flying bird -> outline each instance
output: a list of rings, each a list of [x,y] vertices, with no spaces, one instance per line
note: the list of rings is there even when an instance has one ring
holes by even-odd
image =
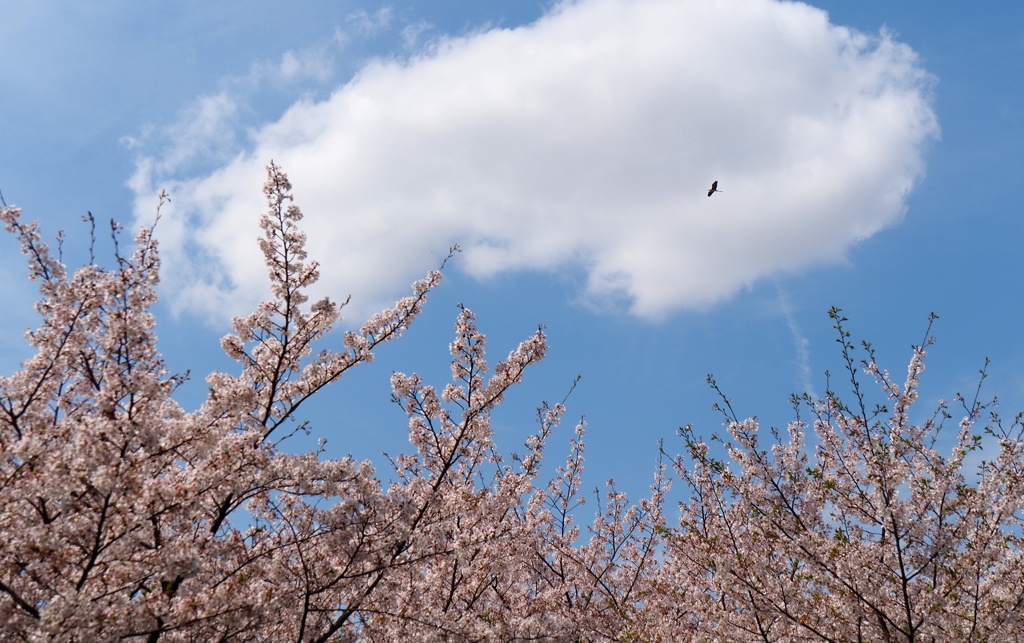
[[[706,196],[711,197],[713,193],[717,192],[721,192],[723,191],[717,189],[718,183],[716,179],[712,184],[710,189],[708,191]]]

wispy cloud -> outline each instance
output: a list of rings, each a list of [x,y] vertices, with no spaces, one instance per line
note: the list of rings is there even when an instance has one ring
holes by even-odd
[[[508,271],[580,269],[586,272],[585,299],[622,302],[632,314],[656,319],[678,309],[707,307],[766,276],[842,259],[847,247],[900,220],[906,196],[923,173],[923,151],[939,130],[929,104],[930,80],[911,50],[884,33],[872,37],[830,24],[826,13],[803,4],[763,0],[583,0],[560,3],[535,24],[512,29],[492,29],[438,42],[408,59],[373,61],[324,100],[300,99],[276,121],[254,129],[237,156],[211,171],[154,173],[145,188],[167,187],[176,195],[171,213],[181,233],[166,245],[179,307],[201,312],[252,302],[264,292],[264,271],[253,248],[264,164],[273,157],[293,179],[313,255],[323,262],[324,290],[349,294],[368,308],[404,290],[407,282],[437,262],[430,256],[457,241],[465,248],[460,266],[480,279]],[[709,199],[704,192],[716,178],[723,192]]]
[[[331,80],[335,69],[335,63],[333,55],[324,47],[317,47],[296,51],[287,51],[282,54],[281,59],[275,62],[257,62],[252,67],[247,82],[257,85],[268,80],[274,83],[293,83],[308,80],[312,80],[319,83],[326,83]]]
[[[425,21],[418,21],[407,25],[403,28],[401,34],[403,43],[406,49],[412,49],[418,46],[421,42],[421,37],[432,29],[432,25]]]
[[[800,388],[800,392],[809,394],[812,398],[817,399],[817,395],[814,388],[810,357],[810,341],[804,334],[793,312],[789,298],[782,286],[777,283],[778,303],[779,309],[785,321],[791,336],[795,356],[794,363],[797,373],[797,381]]]
[[[372,13],[362,10],[357,11],[350,14],[346,20],[349,24],[354,26],[359,34],[365,36],[374,36],[388,30],[392,25],[394,18],[394,10],[389,6],[385,6]]]

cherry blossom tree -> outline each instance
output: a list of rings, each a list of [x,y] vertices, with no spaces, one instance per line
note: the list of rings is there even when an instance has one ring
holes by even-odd
[[[939,432],[954,420],[945,402],[933,413],[917,419],[913,414],[930,336],[915,348],[902,386],[877,365],[869,343],[858,369],[855,349],[838,308],[832,310],[854,402],[845,404],[830,387],[822,401],[794,397],[795,419],[784,432],[772,428],[765,437],[756,419],[740,420],[725,397],[719,407],[727,417],[729,438],[721,440],[725,459],[713,445],[684,428],[688,457],[676,459],[676,470],[693,495],[681,504],[679,526],[667,531],[666,561],[659,572],[660,586],[673,599],[659,598],[657,610],[664,626],[676,625],[676,639],[788,641],[1018,641],[1024,631],[1024,560],[1020,557],[1024,500],[1024,430],[1021,415],[1006,423],[976,393],[972,399],[956,396],[963,415],[951,437]],[[862,372],[872,376],[885,400],[872,408],[861,382]]]
[[[0,383],[0,625],[4,639],[196,641],[457,640],[577,640],[593,628],[585,615],[620,610],[632,600],[613,580],[621,574],[604,560],[652,555],[653,530],[638,554],[606,531],[637,522],[616,496],[588,549],[578,550],[567,508],[575,505],[582,462],[582,441],[550,484],[536,483],[545,442],[565,411],[561,404],[541,409],[539,431],[526,442],[526,451],[506,462],[493,442],[489,415],[529,366],[543,358],[547,344],[541,328],[489,371],[481,335],[470,310],[461,310],[451,348],[453,382],[439,392],[415,375],[394,374],[394,395],[408,416],[411,453],[394,457],[390,481],[384,482],[369,462],[290,453],[283,446],[296,431],[309,428],[296,421],[301,404],[360,364],[372,361],[374,348],[403,334],[441,278],[437,270],[413,286],[413,294],[343,336],[344,352],[315,349],[340,318],[340,306],[326,298],[307,306],[307,290],[318,278],[317,264],[308,260],[287,176],[270,165],[260,243],[270,273],[271,297],[247,317],[237,318],[221,346],[239,365],[239,375],[209,374],[209,397],[196,412],[185,412],[171,397],[183,378],[168,373],[156,349],[152,307],[159,274],[157,243],[150,228],[139,232],[134,253],[109,270],[91,264],[71,274],[14,207],[1,210],[5,227],[19,238],[40,293],[41,326],[27,337],[38,353]],[[642,573],[642,562],[633,561],[630,575]],[[551,508],[561,508],[559,528]]]

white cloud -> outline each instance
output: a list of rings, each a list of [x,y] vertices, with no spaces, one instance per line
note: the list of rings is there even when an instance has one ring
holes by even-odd
[[[587,275],[585,299],[623,301],[635,315],[656,318],[678,309],[707,307],[765,276],[842,259],[847,247],[900,220],[906,196],[923,172],[922,152],[939,131],[929,104],[930,81],[911,50],[883,33],[872,37],[829,24],[827,14],[806,5],[768,0],[583,0],[561,3],[535,24],[443,40],[413,58],[372,62],[324,101],[299,100],[279,120],[252,131],[251,147],[214,171],[190,178],[168,173],[161,184],[175,195],[164,252],[179,308],[223,314],[224,308],[247,305],[265,293],[265,273],[255,243],[264,165],[272,158],[290,174],[309,235],[310,253],[322,262],[323,290],[339,297],[351,291],[361,313],[400,293],[454,241],[464,247],[460,267],[481,278],[509,271],[582,268]],[[704,193],[716,178],[723,192],[709,199]]]

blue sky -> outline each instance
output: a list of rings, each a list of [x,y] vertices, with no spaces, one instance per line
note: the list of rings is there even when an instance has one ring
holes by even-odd
[[[6,3],[0,7],[0,191],[51,235],[67,228],[66,256],[72,264],[87,259],[84,212],[134,225],[151,223],[160,188],[175,200],[158,228],[166,263],[160,315],[161,345],[171,369],[194,374],[181,400],[193,408],[204,391],[203,374],[232,367],[217,348],[230,320],[262,295],[264,273],[254,240],[261,204],[260,169],[273,157],[290,174],[311,234],[311,253],[323,263],[323,294],[354,296],[347,318],[356,324],[437,264],[453,241],[464,248],[422,317],[406,336],[306,410],[334,453],[368,457],[405,448],[404,417],[388,400],[391,370],[419,371],[440,387],[449,375],[447,352],[459,301],[475,311],[495,360],[544,323],[551,351],[495,417],[499,442],[508,453],[522,444],[540,400],[560,401],[578,373],[583,377],[569,401],[569,418],[549,457],[558,461],[575,417],[587,417],[590,484],[614,477],[634,493],[645,489],[661,438],[670,452],[681,450],[675,429],[690,422],[704,435],[721,427],[705,377],[713,372],[740,414],[783,426],[790,392],[823,393],[823,371],[841,368],[826,310],[843,307],[855,337],[872,340],[885,367],[900,375],[933,310],[938,316],[922,405],[972,389],[985,356],[993,359],[986,391],[999,397],[1004,416],[1024,408],[1024,349],[1020,340],[1020,208],[1024,162],[1024,10],[1007,4],[992,12],[961,2],[814,2],[809,5],[761,0],[621,0],[448,2],[142,2],[94,2]],[[34,294],[13,240],[0,245],[0,294],[6,302],[0,337],[0,363],[9,373],[27,353],[19,333],[34,323]],[[723,194],[703,194],[716,179]]]

